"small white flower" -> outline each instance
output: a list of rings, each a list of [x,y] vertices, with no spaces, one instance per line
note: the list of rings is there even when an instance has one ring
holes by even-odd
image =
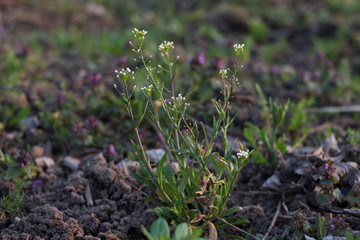
[[[235,51],[237,54],[244,51],[244,44],[234,44],[233,46]]]
[[[144,36],[148,33],[147,32],[146,30],[141,30],[141,31],[136,28],[133,28],[135,29],[131,32],[133,33],[136,38],[138,34],[139,35]]]
[[[243,158],[247,159],[249,156],[249,150],[245,151],[243,150],[239,150],[241,151],[237,153],[237,158]]]
[[[165,41],[159,45],[159,50],[162,51],[168,52],[170,49],[174,49],[174,44],[173,42]]]
[[[223,78],[225,78],[227,76],[228,70],[229,69],[223,69],[219,71],[219,75]]]

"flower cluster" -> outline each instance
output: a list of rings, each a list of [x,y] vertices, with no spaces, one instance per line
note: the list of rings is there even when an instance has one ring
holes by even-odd
[[[20,167],[24,167],[29,164],[32,160],[32,158],[28,151],[27,151],[23,149],[22,149],[18,151],[16,156],[15,159],[16,162],[19,163]]]
[[[64,94],[61,93],[59,94],[55,97],[55,102],[58,107],[59,107],[65,104],[66,100],[66,98]]]
[[[343,217],[338,216],[334,218],[333,218],[330,223],[329,226],[330,224],[330,229],[332,230],[345,231],[348,226],[348,225]]]
[[[93,73],[95,74],[91,74],[89,77],[89,85],[95,87],[99,86],[101,84],[101,80],[103,76],[102,75],[101,73]]]
[[[247,159],[249,156],[249,150],[243,151],[245,150],[240,150],[237,154],[237,158],[243,158]]]
[[[165,41],[159,45],[159,50],[168,53],[170,49],[174,49],[174,44],[173,42]]]
[[[97,127],[99,123],[98,120],[93,117],[89,117],[89,118],[85,120],[85,123],[87,127],[93,129]]]
[[[141,88],[141,90],[146,92],[151,93],[152,89],[153,89],[153,85],[152,84],[147,87],[145,86]]]
[[[177,107],[182,108],[180,107],[185,106],[185,110],[189,105],[190,107],[190,103],[185,102],[186,98],[184,97],[180,94],[179,93],[177,97],[172,96],[170,101],[169,99],[168,102],[169,105],[172,109],[172,111],[175,111],[175,109],[179,108]]]
[[[134,72],[135,71],[131,71],[131,69],[127,68],[125,69],[123,69],[119,71],[118,70],[114,70],[116,71],[114,72],[118,74],[117,77],[122,77],[120,76],[124,77],[129,76],[131,73],[133,76]]]
[[[324,179],[329,179],[333,178],[333,175],[335,171],[334,165],[333,167],[332,163],[328,164],[329,163],[325,163],[320,174],[323,180]]]
[[[219,75],[223,78],[225,78],[228,72],[228,69],[222,69],[219,71]]]
[[[75,123],[72,129],[72,132],[73,136],[79,137],[78,138],[82,141],[84,141],[86,137],[86,129],[83,122],[82,121],[78,121],[80,122]]]
[[[119,71],[117,70],[115,70],[116,75],[117,73],[117,78],[121,78],[124,82],[126,85],[127,80],[131,77],[132,80],[135,80],[134,74],[136,74],[131,69],[127,68],[125,69],[123,69]]]
[[[134,30],[132,32],[134,36],[134,37],[138,38],[136,37],[140,36],[144,37],[147,33],[147,31],[145,30],[141,30],[141,31],[136,28],[134,28]]]
[[[233,45],[236,55],[238,55],[242,52],[244,51],[244,44],[235,44]]]
[[[189,60],[189,64],[192,71],[196,71],[200,69],[204,66],[205,66],[206,61],[204,52],[199,54],[190,59]]]
[[[103,149],[103,156],[107,159],[109,160],[112,156],[116,155],[116,152],[114,147],[113,144],[111,144],[109,145]]]

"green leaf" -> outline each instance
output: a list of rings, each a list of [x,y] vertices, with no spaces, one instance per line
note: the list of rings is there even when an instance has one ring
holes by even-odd
[[[342,201],[340,200],[344,197],[343,196],[339,188],[335,188],[333,194],[333,195],[337,200]]]
[[[147,238],[149,240],[158,240],[154,238],[150,233],[151,232],[148,232],[146,228],[143,226],[141,226],[141,229],[143,233]]]
[[[9,168],[8,166],[5,177],[8,180],[13,179],[21,175],[21,171],[22,172],[20,167],[18,167],[10,166]]]
[[[278,139],[277,142],[277,148],[282,154],[286,153],[287,149],[286,151],[286,146],[285,141],[283,137],[282,137]]]
[[[166,165],[164,168],[164,176],[167,180],[168,182],[174,186],[176,185],[176,181],[174,173],[172,169],[169,165]]]
[[[296,230],[293,234],[292,237],[293,235],[294,240],[302,240],[304,235],[305,234],[300,231]]]
[[[256,150],[254,151],[253,151],[249,159],[254,162],[257,163],[265,165],[268,165],[268,163],[264,158],[262,152],[260,150]]]
[[[182,240],[189,236],[190,234],[190,230],[187,224],[188,223],[183,223],[179,224],[176,228],[174,232],[173,239],[174,240]]]
[[[179,189],[180,193],[183,193],[184,192],[186,187],[188,183],[188,180],[187,175],[184,175],[180,182]]]
[[[253,135],[253,133],[249,128],[245,128],[243,132],[244,136],[250,143],[253,147],[254,147],[258,146],[256,145],[256,141]]]
[[[155,238],[153,239],[160,239],[164,237],[170,237],[170,230],[168,224],[163,218],[160,218],[154,222],[151,226],[150,231],[151,235]]]
[[[159,178],[159,183],[163,182],[162,181],[162,175],[164,167],[165,164],[167,160],[168,152],[166,152],[162,157],[159,162],[157,168],[157,175]]]
[[[22,109],[21,109],[19,113],[14,117],[12,118],[11,119],[8,124],[9,127],[15,126],[19,121],[24,119],[28,117],[31,112],[31,111],[30,107],[26,107]]]
[[[324,204],[326,204],[332,201],[333,197],[327,194],[319,194],[318,197],[318,202],[323,205]]]
[[[135,178],[136,181],[143,183],[147,185],[150,185],[151,183],[151,181],[147,178],[143,177],[145,176],[140,175],[135,172],[130,172],[131,176],[134,178]]]
[[[135,126],[137,127],[135,128],[138,128],[142,121],[145,114],[146,114],[149,102],[150,101],[146,101],[146,104],[144,109],[142,110],[144,111],[140,111],[141,113],[137,119],[136,122]]]
[[[222,212],[222,213],[218,216],[222,218],[230,215],[236,212],[240,211],[240,207],[238,206],[234,206],[236,207],[233,207]]]
[[[322,215],[318,214],[316,216],[316,222],[317,236],[319,240],[324,238],[326,236],[327,224],[326,218],[321,216]]]
[[[348,201],[350,206],[352,207],[358,204],[360,204],[360,198],[356,196],[354,196],[350,194],[348,194],[346,198],[347,198]]]
[[[331,179],[321,179],[319,183],[325,186],[327,187],[325,188],[328,188],[334,184],[335,183],[335,179],[333,178],[329,178]]]
[[[353,235],[349,232],[347,232],[346,235],[346,240],[355,240]]]

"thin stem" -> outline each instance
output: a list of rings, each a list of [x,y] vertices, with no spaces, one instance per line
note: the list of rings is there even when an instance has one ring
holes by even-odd
[[[139,133],[138,129],[136,126],[134,117],[130,103],[129,101],[128,103],[128,111],[132,120],[134,129],[136,135],[137,141],[140,147],[142,153],[142,157],[143,161],[148,173],[150,174],[152,179],[156,186],[161,192],[168,202],[173,206],[174,206],[174,204],[169,197],[164,191],[161,187],[153,173],[148,161],[147,160],[145,152]],[[126,94],[128,94],[128,92],[126,89]]]

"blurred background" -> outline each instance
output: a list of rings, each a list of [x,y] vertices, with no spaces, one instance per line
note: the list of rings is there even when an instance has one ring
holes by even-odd
[[[129,67],[133,69],[137,66],[128,43],[131,38],[131,30],[135,28],[148,30],[145,46],[147,56],[157,55],[157,47],[165,40],[174,42],[176,54],[180,56],[177,79],[187,89],[201,89],[201,94],[188,96],[194,101],[192,110],[198,119],[210,123],[208,102],[215,96],[217,71],[233,64],[233,43],[245,43],[244,70],[239,78],[242,86],[234,100],[238,108],[234,107],[234,114],[238,114],[237,120],[240,125],[246,121],[259,123],[261,118],[255,111],[260,107],[255,98],[254,84],[258,83],[266,94],[284,103],[289,97],[296,107],[346,106],[359,103],[360,83],[360,0],[320,0],[316,1],[298,0],[218,0],[214,1],[196,0],[175,1],[143,0],[124,1],[120,0],[0,0],[0,110],[2,142],[11,145],[19,141],[24,145],[51,145],[49,152],[65,152],[87,148],[105,148],[117,141],[117,152],[127,151],[127,136],[131,134],[130,123],[115,94],[111,94],[115,80],[114,69]],[[141,96],[138,102],[138,109],[142,109]],[[356,113],[353,118],[360,119]],[[149,134],[144,130],[143,135]]]

